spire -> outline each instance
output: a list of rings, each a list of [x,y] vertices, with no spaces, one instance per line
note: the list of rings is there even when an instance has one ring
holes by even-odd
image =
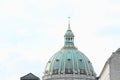
[[[68,17],[68,30],[71,30],[70,25],[70,17]]]
[[[71,30],[70,26],[68,26],[68,30]]]
[[[74,35],[70,27],[70,17],[68,17],[68,29],[65,34],[64,37],[65,43],[64,44],[64,48],[75,48],[74,45]]]

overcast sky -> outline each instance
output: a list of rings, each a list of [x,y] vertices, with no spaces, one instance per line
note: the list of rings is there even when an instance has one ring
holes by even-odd
[[[18,80],[23,76],[31,72],[42,79],[44,69],[49,58],[62,48],[64,44],[64,35],[68,27],[68,21],[67,17],[71,16],[71,28],[75,36],[75,46],[89,58],[93,65],[95,71],[97,75],[99,75],[106,61],[112,53],[113,52],[120,48],[120,0],[0,0],[0,80]]]

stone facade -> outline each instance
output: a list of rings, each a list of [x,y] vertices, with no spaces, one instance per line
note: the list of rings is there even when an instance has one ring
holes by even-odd
[[[113,54],[111,57],[109,61],[110,69],[110,80],[120,80],[120,49],[119,49],[114,53]]]
[[[117,51],[112,54],[110,58],[109,58],[104,66],[104,67],[100,75],[99,80],[120,80],[120,47]]]

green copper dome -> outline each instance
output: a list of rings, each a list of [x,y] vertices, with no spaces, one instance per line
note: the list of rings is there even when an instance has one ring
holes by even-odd
[[[64,37],[65,37],[65,44],[63,48],[58,52],[52,56],[48,62],[45,70],[45,74],[63,74],[63,73],[68,74],[72,74],[74,73],[79,74],[92,75],[90,76],[94,75],[94,70],[90,61],[85,55],[76,48],[75,48],[73,40],[74,40],[74,36],[71,30],[70,29],[69,27],[68,29]]]
[[[57,75],[57,79],[58,77],[58,75],[69,75],[73,74],[72,75],[74,74],[78,76],[80,80],[81,79],[87,79],[94,80],[95,78],[95,73],[92,65],[89,59],[81,52],[74,46],[74,35],[71,29],[70,30],[70,26],[69,26],[67,31],[64,36],[64,42],[65,40],[63,48],[52,56],[47,63],[44,74],[43,79],[46,80],[50,80],[54,79],[49,77],[56,75]],[[80,78],[81,75],[88,77],[88,76],[91,78]],[[59,76],[60,78],[61,80],[61,76]],[[65,76],[62,78],[66,77],[67,76]],[[68,77],[69,78],[71,76]]]
[[[72,73],[78,74],[89,75],[93,76],[94,75],[94,71],[91,63],[87,57],[81,52],[76,49],[62,49],[62,50],[58,52],[54,55],[52,56],[48,62],[46,67],[45,74],[54,74],[52,75],[57,74],[65,74],[63,73],[68,74],[74,74]]]

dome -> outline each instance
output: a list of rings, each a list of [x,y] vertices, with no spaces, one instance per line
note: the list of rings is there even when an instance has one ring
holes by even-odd
[[[61,74],[74,74],[72,73],[86,75],[94,76],[94,71],[91,63],[89,59],[81,52],[76,49],[63,49],[61,50],[52,56],[48,62],[45,70],[45,74],[47,75],[52,74],[52,75]]]
[[[65,80],[65,78],[71,80],[75,79],[78,80],[95,80],[95,74],[92,64],[88,58],[83,54],[85,53],[80,52],[74,45],[74,34],[73,34],[71,29],[70,28],[69,26],[68,29],[64,36],[64,40],[65,40],[63,48],[52,56],[47,63],[46,67],[45,68],[43,79],[44,80],[56,80],[60,79],[61,80]]]

